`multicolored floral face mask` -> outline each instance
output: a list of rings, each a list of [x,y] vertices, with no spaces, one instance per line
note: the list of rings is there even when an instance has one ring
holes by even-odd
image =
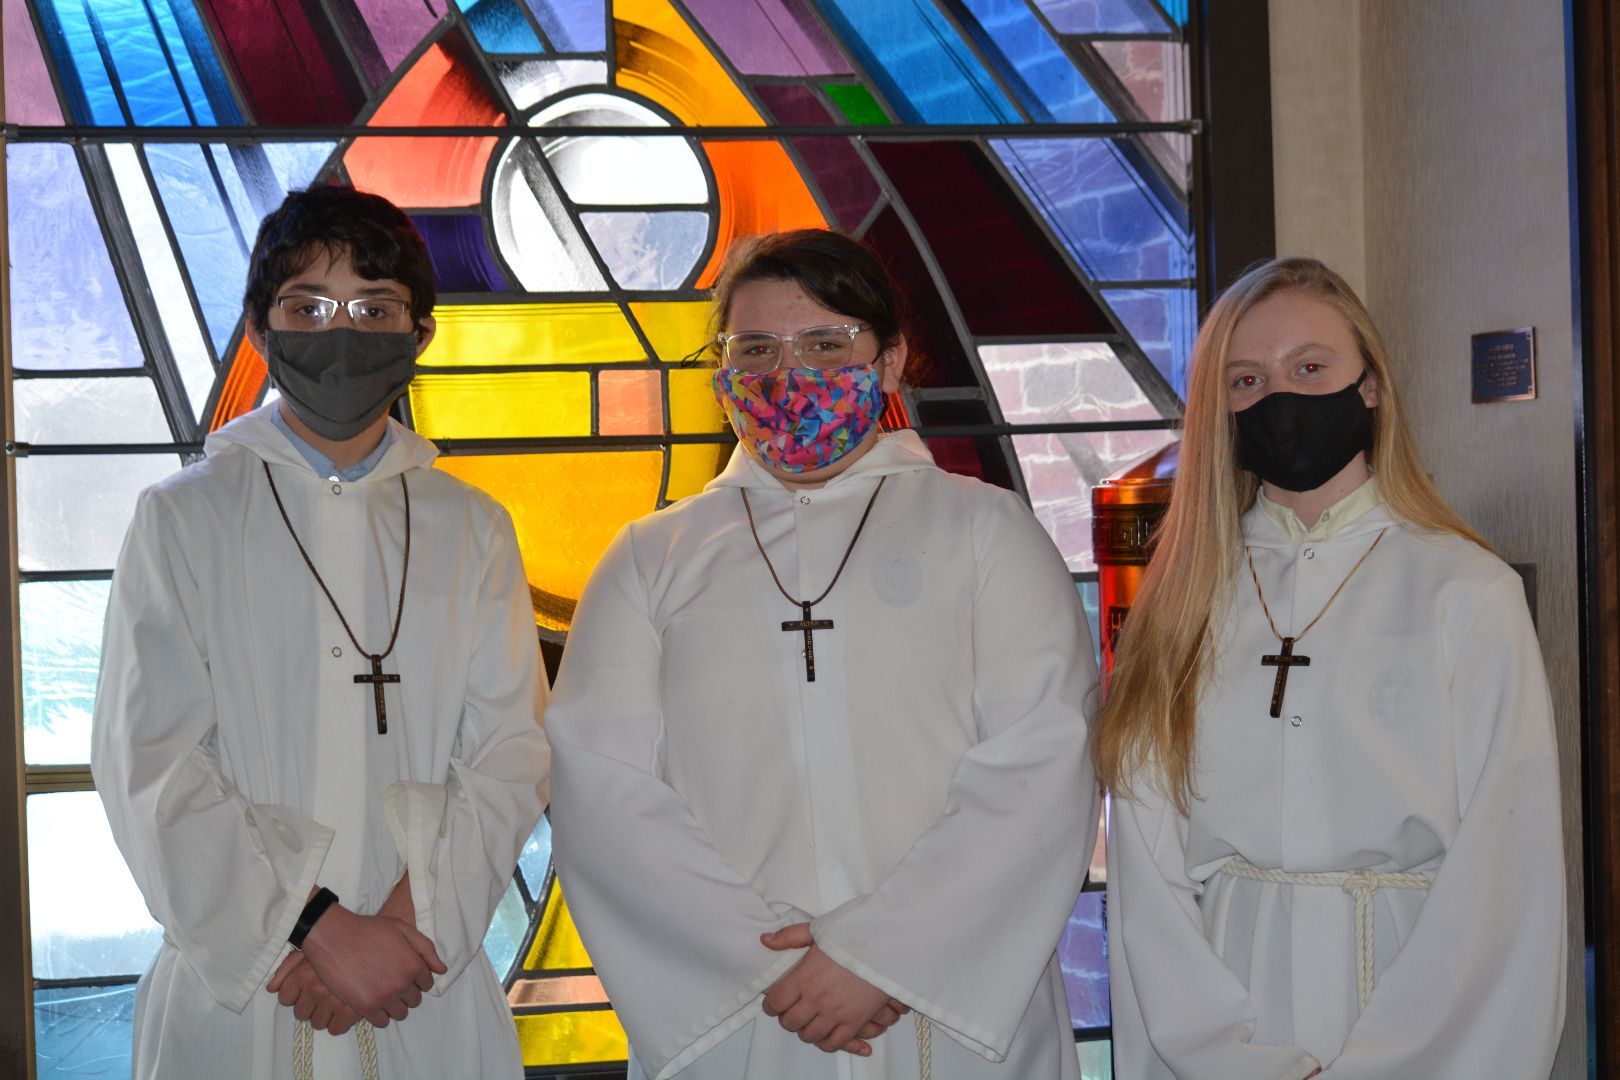
[[[726,412],[739,440],[765,464],[789,473],[802,473],[828,467],[856,448],[877,424],[885,406],[879,370],[871,364],[823,370],[783,367],[767,373],[752,373],[719,367],[712,376],[716,398]]]

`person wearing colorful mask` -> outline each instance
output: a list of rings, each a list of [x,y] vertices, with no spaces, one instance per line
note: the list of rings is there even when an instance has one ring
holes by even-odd
[[[1017,1080],[1077,1077],[1077,1058],[1055,947],[1084,879],[1094,791],[1084,750],[1094,654],[1071,577],[1049,538],[1016,494],[940,470],[915,432],[880,432],[885,395],[898,392],[909,355],[893,286],[875,253],[835,232],[805,231],[755,238],[731,252],[715,290],[714,388],[740,442],[728,465],[702,492],[626,527],[609,548],[584,589],[546,720],[554,751],[552,835],[558,875],[602,983],[630,1037],[632,1078],[699,1080]]]
[[[92,770],[116,840],[165,938],[136,996],[134,1077],[354,1078],[523,1076],[510,1009],[481,944],[520,851],[543,807],[548,752],[537,720],[547,688],[513,524],[487,495],[432,467],[436,448],[388,416],[433,335],[434,278],[426,247],[407,216],[384,199],[335,185],[291,193],[262,223],[251,258],[244,308],[247,338],[266,359],[278,399],[209,435],[205,459],[142,493],[114,575],[93,728]]]
[[[1339,276],[1313,259],[1281,259],[1256,267],[1231,286],[1210,311],[1195,346],[1176,487],[1148,571],[1125,625],[1093,748],[1099,778],[1113,793],[1109,832],[1108,907],[1115,1074],[1123,1080],[1383,1080],[1547,1077],[1563,1025],[1566,926],[1559,784],[1549,693],[1521,580],[1443,500],[1418,458],[1387,348],[1361,302]]]

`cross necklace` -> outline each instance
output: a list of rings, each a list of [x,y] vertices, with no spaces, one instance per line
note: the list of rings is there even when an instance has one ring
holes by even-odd
[[[803,632],[805,646],[806,680],[812,683],[816,680],[813,638],[813,631],[834,629],[834,620],[813,618],[812,607],[822,602],[830,594],[846,566],[887,477],[880,478],[839,565],[826,589],[813,600],[800,600],[787,592],[766,553],[756,527],[746,489],[740,489],[753,538],[777,588],[788,601],[801,609],[802,619],[782,622],[781,629],[785,632]]]
[[[1280,654],[1262,656],[1261,665],[1277,668],[1269,714],[1273,718],[1280,718],[1289,671],[1294,666],[1310,666],[1311,657],[1293,653],[1294,645],[1300,640],[1319,622],[1388,531],[1387,527],[1378,533],[1375,539],[1314,618],[1297,635],[1285,636],[1279,632],[1265,599],[1255,567],[1251,549],[1246,547],[1248,563],[1261,605],[1271,631],[1281,643]]]
[[[411,528],[410,498],[405,474],[399,474],[404,499],[405,533],[400,588],[391,636],[386,648],[380,653],[369,653],[360,643],[299,538],[282,501],[267,462],[261,462],[274,499],[286,527],[306,565],[329,602],[355,648],[370,661],[371,671],[353,676],[355,684],[370,684],[373,690],[377,730],[379,734],[387,734],[387,717],[383,685],[401,682],[399,674],[384,674],[381,662],[393,652],[399,634],[410,562]]]

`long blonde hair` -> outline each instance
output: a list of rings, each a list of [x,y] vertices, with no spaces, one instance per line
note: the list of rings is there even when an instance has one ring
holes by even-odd
[[[1388,349],[1360,299],[1339,275],[1315,259],[1291,258],[1271,260],[1248,271],[1219,298],[1202,324],[1194,349],[1177,478],[1167,513],[1156,537],[1154,553],[1121,634],[1107,699],[1099,717],[1091,748],[1099,780],[1110,790],[1130,797],[1134,784],[1146,779],[1185,815],[1195,794],[1196,707],[1217,632],[1242,555],[1241,516],[1255,502],[1259,478],[1238,466],[1226,371],[1231,340],[1236,324],[1261,300],[1281,292],[1299,292],[1331,305],[1344,317],[1379,388],[1369,463],[1392,514],[1421,528],[1452,533],[1489,547],[1446,503],[1421,465],[1392,372]]]

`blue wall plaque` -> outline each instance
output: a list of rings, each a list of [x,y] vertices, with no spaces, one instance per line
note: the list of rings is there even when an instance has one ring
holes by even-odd
[[[1523,328],[1472,335],[1471,343],[1472,400],[1476,403],[1528,400],[1536,397],[1534,327]]]

